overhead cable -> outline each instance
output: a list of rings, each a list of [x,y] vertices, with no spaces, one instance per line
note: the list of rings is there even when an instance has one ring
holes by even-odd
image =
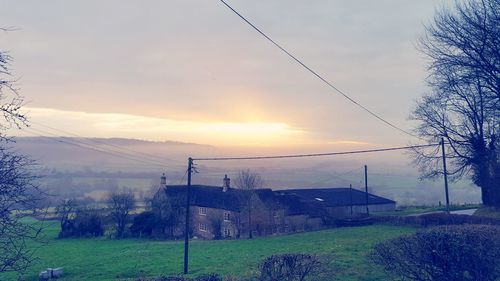
[[[27,128],[25,129],[36,135],[41,136],[46,136],[47,133],[55,137],[48,137],[49,140],[53,138],[55,142],[58,142],[76,146],[86,149],[91,150],[98,152],[107,154],[133,161],[140,162],[151,165],[159,167],[166,167],[167,165],[161,162],[153,161],[143,159],[126,154],[115,151],[109,150],[94,146],[88,144],[80,141],[66,137],[58,136],[55,134],[45,131],[37,129],[31,128]]]
[[[285,155],[267,156],[258,156],[236,157],[218,157],[196,158],[192,158],[193,161],[216,161],[239,160],[255,160],[272,159],[295,158],[316,157],[329,156],[342,155],[355,154],[370,153],[392,151],[401,150],[405,150],[417,148],[421,148],[434,146],[438,146],[440,144],[435,144],[415,145],[409,146],[395,147],[374,149],[368,150],[361,150],[338,152],[322,153],[300,154]]]
[[[87,140],[87,141],[106,146],[109,146],[114,148],[120,150],[120,153],[124,153],[129,154],[133,156],[141,157],[156,162],[171,161],[179,163],[181,161],[168,158],[161,157],[147,153],[124,147],[110,143],[94,138],[87,138],[81,135],[71,132],[46,125],[39,122],[30,121],[32,124],[44,127],[51,130],[59,132],[76,137]]]
[[[319,79],[326,84],[335,91],[340,94],[345,98],[371,115],[384,123],[401,132],[412,137],[421,139],[420,137],[406,130],[401,128],[390,122],[358,102],[342,91],[325,78],[319,74],[314,70],[308,66],[298,58],[275,41],[241,14],[232,7],[226,2],[224,0],[220,0],[223,4],[255,30],[283,52],[295,61],[300,65]]]

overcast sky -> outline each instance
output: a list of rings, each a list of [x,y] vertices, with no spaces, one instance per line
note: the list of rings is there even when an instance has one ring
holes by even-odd
[[[85,136],[118,137],[195,142],[216,145],[264,145],[268,146],[344,144],[362,146],[407,144],[412,139],[369,115],[329,88],[272,45],[216,0],[151,1],[78,1],[0,0],[0,25],[18,30],[0,34],[0,49],[8,50],[13,58],[12,69],[27,103],[26,108],[36,129],[42,124]],[[415,100],[425,92],[425,59],[415,47],[418,36],[422,34],[424,25],[430,22],[436,10],[452,1],[422,0],[307,1],[289,0],[271,1],[265,0],[227,1],[265,32],[354,99],[400,127],[410,129],[412,125],[408,118]]]

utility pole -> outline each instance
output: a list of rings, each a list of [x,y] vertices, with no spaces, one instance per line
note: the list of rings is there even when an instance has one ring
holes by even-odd
[[[441,138],[441,145],[443,164],[443,171],[445,187],[446,203],[446,207],[448,215],[450,212],[449,200],[448,183],[447,175],[446,160],[445,147],[444,142],[444,138]]]
[[[369,203],[368,186],[367,168],[367,165],[364,165],[365,183],[365,190],[366,208],[366,212],[369,217]]]
[[[350,184],[350,193],[349,191],[350,195],[350,214],[352,220],[353,212],[353,208],[352,193],[352,184]]]
[[[188,274],[188,264],[189,258],[188,260],[189,240],[189,232],[190,210],[190,204],[191,184],[191,180],[193,163],[193,159],[189,156],[188,163],[188,170],[187,184],[186,211],[185,228],[184,241],[184,274]]]

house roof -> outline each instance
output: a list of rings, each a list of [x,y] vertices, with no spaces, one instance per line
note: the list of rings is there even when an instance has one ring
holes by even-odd
[[[312,189],[291,189],[274,191],[280,195],[294,195],[301,199],[304,202],[316,202],[321,204],[326,207],[345,206],[350,206],[352,201],[352,205],[366,205],[366,196],[365,192],[356,189],[344,188],[314,188]],[[395,201],[369,193],[368,196],[368,201],[369,205],[382,204],[388,204],[395,203]]]
[[[347,188],[325,188],[303,189],[291,189],[274,191],[268,188],[264,189],[256,189],[255,192],[265,204],[274,208],[282,208],[286,209],[287,215],[297,215],[306,214],[312,217],[317,217],[321,215],[321,210],[325,207],[347,206],[351,205],[351,197],[353,205],[365,205],[366,201],[365,192],[359,190]],[[243,190],[239,189],[231,188],[224,192],[222,187],[202,185],[191,185],[191,205],[202,207],[215,208],[238,212],[242,210],[243,204],[241,203]],[[187,190],[186,185],[174,185],[168,186],[164,189],[168,197],[180,197],[185,198],[185,194]],[[368,201],[370,205],[379,204],[388,204],[395,203],[395,201],[368,193]],[[183,201],[176,204],[184,204]]]
[[[241,203],[243,193],[241,189],[228,188],[224,193],[222,187],[202,185],[191,185],[191,205],[203,207],[215,208],[233,211],[239,211],[243,208]],[[166,186],[165,191],[168,196],[184,196],[187,190],[186,185],[177,185],[175,186]],[[256,189],[255,192],[263,202],[268,202],[274,200],[274,192],[270,189]]]

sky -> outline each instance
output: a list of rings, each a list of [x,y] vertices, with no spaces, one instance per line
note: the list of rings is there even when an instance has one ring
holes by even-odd
[[[403,145],[417,141],[374,118],[338,94],[285,55],[242,21],[219,1],[160,1],[98,0],[75,1],[0,0],[0,26],[9,27],[14,31],[0,33],[0,48],[9,52],[12,57],[12,71],[26,103],[24,109],[29,114],[33,131],[21,130],[12,133],[18,135],[46,134],[47,126],[59,129],[58,134],[76,134],[89,137],[118,137],[203,143],[217,146],[316,147],[344,146],[359,147]],[[401,128],[410,129],[416,125],[408,118],[417,98],[426,92],[426,59],[416,48],[417,39],[438,9],[450,4],[452,0],[377,0],[337,1],[261,0],[243,1],[226,1],[279,43],[358,102]]]

